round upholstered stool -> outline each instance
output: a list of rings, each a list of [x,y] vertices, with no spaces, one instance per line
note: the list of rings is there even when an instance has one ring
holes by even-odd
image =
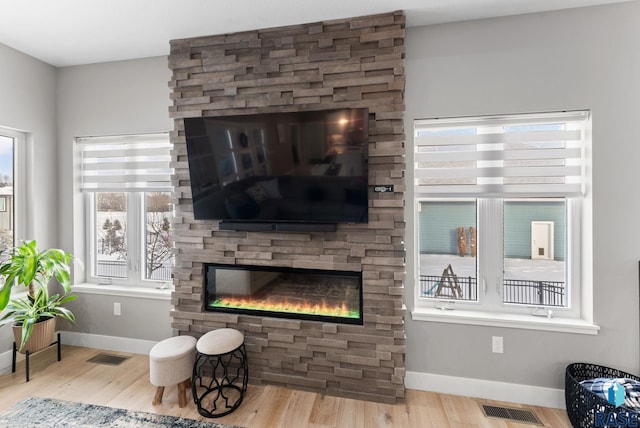
[[[156,393],[154,398],[152,404],[158,404],[162,402],[162,398],[165,386],[178,385],[178,393],[179,407],[185,407],[187,402],[186,397],[186,389],[190,387],[193,363],[195,359],[196,338],[189,336],[176,336],[161,341],[152,347],[149,355],[150,369],[150,382],[157,387]]]
[[[234,411],[241,403],[247,389],[248,377],[248,367],[243,334],[235,329],[225,328],[208,332],[198,339],[196,346],[196,360],[193,366],[192,389],[193,397],[199,413],[203,416],[213,418],[224,416]]]

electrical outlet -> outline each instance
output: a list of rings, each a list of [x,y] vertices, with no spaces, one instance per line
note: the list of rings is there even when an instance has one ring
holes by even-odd
[[[497,336],[492,336],[492,352],[495,353],[504,353],[504,346],[503,337]]]
[[[114,302],[114,315],[116,316],[120,316],[121,314],[121,304],[118,302]]]

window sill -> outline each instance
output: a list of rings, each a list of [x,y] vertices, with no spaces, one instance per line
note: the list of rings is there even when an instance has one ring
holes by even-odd
[[[532,315],[516,314],[508,314],[462,310],[445,310],[434,308],[415,308],[411,313],[412,320],[460,324],[477,325],[495,327],[500,327],[558,332],[593,335],[597,335],[600,327],[596,325],[580,319],[559,318],[549,318],[537,317]]]
[[[164,289],[148,287],[142,287],[115,285],[108,285],[89,283],[80,283],[72,286],[72,291],[73,293],[106,295],[130,297],[142,297],[150,299],[165,300],[170,300],[172,289],[168,288]]]

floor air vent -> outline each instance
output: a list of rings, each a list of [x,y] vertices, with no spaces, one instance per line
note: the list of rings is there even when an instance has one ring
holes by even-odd
[[[485,417],[502,419],[538,425],[543,425],[543,424],[534,413],[530,410],[483,404],[481,406]]]
[[[130,357],[126,357],[118,356],[104,353],[100,353],[86,361],[88,362],[100,364],[111,365],[115,366],[119,365]]]

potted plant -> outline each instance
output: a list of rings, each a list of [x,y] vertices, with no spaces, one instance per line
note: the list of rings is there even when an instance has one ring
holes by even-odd
[[[0,325],[12,323],[16,345],[19,351],[32,353],[45,348],[51,344],[55,334],[56,320],[57,316],[74,323],[75,317],[73,313],[62,305],[77,298],[75,295],[49,295],[48,287],[39,287],[34,298],[28,296],[11,300],[7,307],[7,311],[0,321]]]
[[[20,351],[36,352],[52,343],[55,332],[55,321],[58,316],[72,322],[76,319],[71,311],[63,307],[65,303],[74,300],[77,296],[67,294],[71,289],[70,266],[72,255],[62,250],[53,248],[40,251],[37,247],[36,240],[22,242],[22,244],[7,251],[0,262],[0,276],[4,278],[4,283],[0,292],[0,310],[8,309],[0,321],[0,325],[13,323],[15,339]],[[28,290],[27,296],[14,299],[10,301],[11,289],[15,284],[25,286]],[[50,295],[48,287],[50,282],[54,277],[64,289],[64,294],[58,294]],[[47,333],[42,333],[41,344],[29,344],[29,338],[40,338],[40,333],[33,332],[48,328]]]

